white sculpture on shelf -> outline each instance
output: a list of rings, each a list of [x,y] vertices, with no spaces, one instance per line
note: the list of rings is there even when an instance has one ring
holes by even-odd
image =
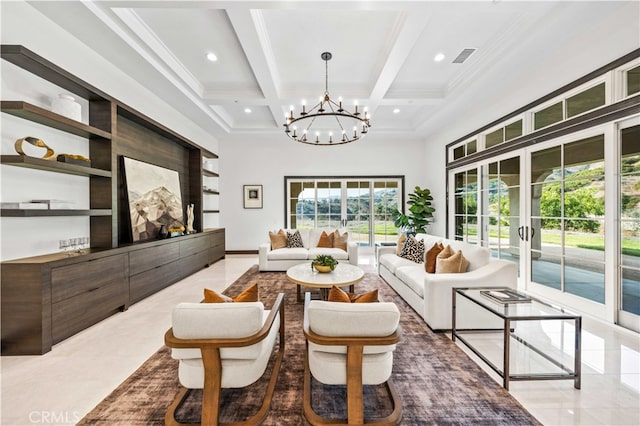
[[[189,233],[193,233],[195,232],[193,228],[194,216],[194,204],[189,204],[187,207],[187,221],[186,232]]]

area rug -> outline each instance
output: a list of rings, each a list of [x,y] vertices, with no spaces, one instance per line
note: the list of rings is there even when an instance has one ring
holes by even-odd
[[[394,354],[393,379],[402,400],[404,409],[401,425],[481,424],[502,425],[536,425],[541,424],[504,389],[476,364],[444,334],[432,332],[420,317],[376,274],[367,273],[362,281],[356,285],[356,292],[360,293],[377,288],[383,300],[395,302],[401,311],[402,338]],[[302,332],[303,305],[296,302],[296,287],[280,272],[260,272],[254,265],[224,292],[229,295],[235,295],[256,281],[259,285],[261,301],[269,308],[280,291],[285,293],[286,342],[285,355],[270,412],[264,425],[306,425],[302,410],[304,336]],[[169,349],[163,346],[134,373],[80,421],[78,425],[163,425],[165,411],[177,394],[180,388],[177,376],[177,362],[171,358]],[[271,366],[264,378],[249,387],[241,390],[224,390],[222,398],[222,417],[224,421],[238,421],[258,410]],[[314,408],[321,414],[333,414],[338,417],[344,413],[344,389],[324,386],[314,381],[312,391]],[[379,387],[368,387],[365,396],[365,415],[383,415],[389,408]],[[202,392],[194,391],[177,414],[179,421],[198,422]]]

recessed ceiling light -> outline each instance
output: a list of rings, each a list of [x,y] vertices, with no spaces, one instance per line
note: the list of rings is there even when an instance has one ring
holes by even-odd
[[[244,112],[248,114],[252,112],[252,111],[251,109],[247,107],[247,108],[244,109]]]
[[[217,56],[214,53],[210,52],[208,54],[207,52],[206,58],[210,61],[214,62],[218,60]]]
[[[398,114],[400,111],[400,109],[399,108],[395,108],[393,111],[394,114]]]
[[[443,53],[439,53],[435,55],[434,60],[434,61],[439,62],[443,61],[445,59],[445,55]]]

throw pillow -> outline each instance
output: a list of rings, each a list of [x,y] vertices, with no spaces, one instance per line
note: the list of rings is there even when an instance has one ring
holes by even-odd
[[[407,236],[406,233],[402,233],[399,238],[397,242],[396,250],[396,254],[399,255],[400,255],[401,252],[404,245],[407,240]]]
[[[417,240],[412,236],[410,236],[405,243],[403,247],[399,256],[412,261],[416,263],[422,263],[424,260],[424,253],[425,251],[424,240]]]
[[[462,254],[460,250],[451,256],[444,258],[437,259],[436,269],[436,273],[461,273],[466,272],[470,262],[466,260]]]
[[[327,300],[331,302],[341,302],[350,303],[351,301],[349,296],[348,293],[338,287],[334,285],[330,289]]]
[[[433,247],[427,251],[425,258],[426,258],[425,265],[425,271],[428,273],[436,273],[436,259],[439,253],[444,250],[444,246],[440,243],[434,243]]]
[[[281,229],[276,233],[269,231],[269,236],[271,244],[271,249],[273,250],[281,248],[287,248],[287,236],[284,230]]]
[[[343,233],[345,234],[340,235],[339,231],[335,230],[333,234],[333,247],[341,249],[347,252],[348,232]]]
[[[378,291],[379,290],[375,289],[366,293],[360,294],[346,292],[340,288],[335,285],[331,287],[327,300],[331,302],[354,303],[371,303],[378,302]]]
[[[259,292],[257,283],[256,283],[246,289],[238,295],[232,298],[228,296],[219,294],[212,290],[204,288],[204,303],[221,303],[238,302],[236,303],[245,302],[255,302],[259,301]]]
[[[451,247],[449,246],[451,245],[447,245],[437,256],[437,259],[445,259],[451,256],[455,253]]]
[[[317,247],[322,248],[333,248],[334,242],[334,233],[328,234],[324,231],[323,231],[318,242]]]
[[[297,229],[295,232],[291,233],[292,232],[287,232],[287,247],[292,248],[303,248],[304,246],[300,232]]]
[[[378,289],[374,289],[366,293],[360,294],[348,293],[352,303],[375,303],[379,301],[378,296]]]

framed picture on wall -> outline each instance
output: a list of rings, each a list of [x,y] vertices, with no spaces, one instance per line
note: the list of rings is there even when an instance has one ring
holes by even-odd
[[[263,189],[262,185],[243,185],[244,201],[244,209],[259,209],[263,208]]]

